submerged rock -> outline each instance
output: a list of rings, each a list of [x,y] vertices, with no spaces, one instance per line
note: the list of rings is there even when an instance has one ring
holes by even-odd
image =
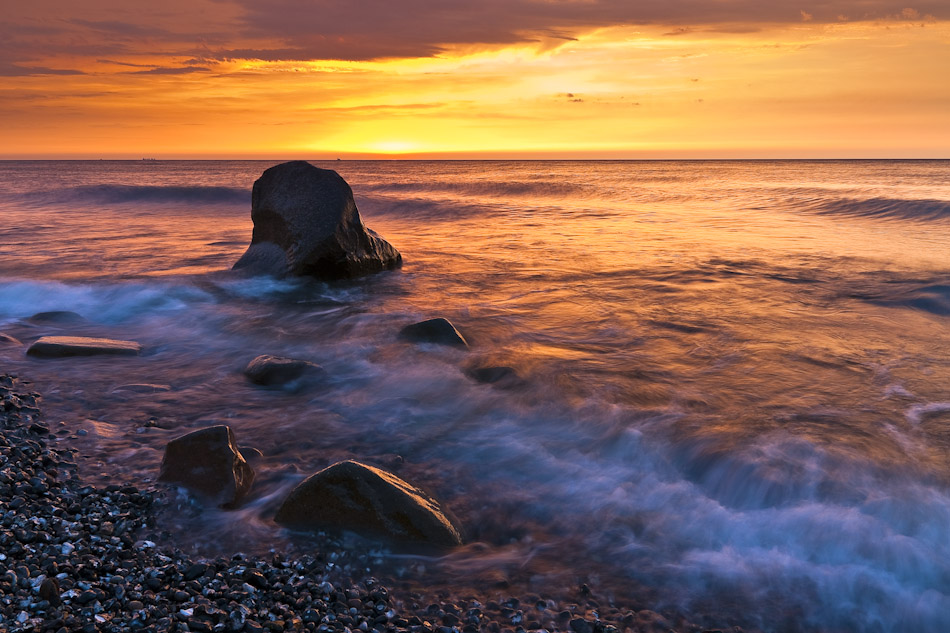
[[[0,345],[21,345],[22,343],[17,339],[11,336],[4,333],[0,333]]]
[[[245,376],[252,382],[259,385],[268,386],[282,385],[300,378],[306,375],[316,376],[324,373],[322,368],[317,364],[307,361],[267,355],[261,355],[252,360],[244,370]]]
[[[45,336],[35,341],[27,350],[27,355],[50,358],[59,357],[100,355],[138,355],[141,351],[142,347],[138,342],[99,338],[60,336]]]
[[[200,497],[218,506],[231,507],[237,505],[250,489],[255,476],[253,469],[249,466],[238,448],[232,430],[227,425],[217,425],[189,433],[167,443],[158,481],[182,485]]]
[[[406,326],[400,331],[399,338],[414,343],[430,343],[463,348],[468,348],[468,343],[459,331],[447,319],[439,317]]]
[[[521,379],[513,368],[506,366],[489,366],[469,369],[464,373],[477,382],[484,384],[491,384],[503,388],[516,386],[522,383]]]
[[[311,530],[327,528],[347,530],[371,537],[381,537],[392,541],[441,547],[450,547],[462,544],[459,531],[446,516],[438,503],[423,492],[390,473],[355,461],[342,461],[313,475],[299,484],[282,504],[275,517],[276,522],[292,529]]]
[[[83,316],[73,311],[48,311],[35,314],[25,320],[33,324],[75,324],[88,322]]]
[[[254,225],[251,244],[233,268],[246,270],[255,274],[310,276],[322,279],[349,278],[399,267],[402,261],[400,253],[381,237],[363,225],[349,185],[334,171],[317,168],[304,161],[293,161],[268,168],[253,185],[251,214]]]

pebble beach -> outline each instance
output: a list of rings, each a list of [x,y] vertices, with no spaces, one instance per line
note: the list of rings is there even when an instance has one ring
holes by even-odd
[[[376,631],[380,633],[520,633],[539,630],[585,633],[700,631],[704,629],[681,620],[677,623],[644,608],[639,611],[599,602],[593,589],[585,584],[575,588],[577,602],[558,602],[542,595],[511,596],[497,589],[481,596],[457,596],[447,589],[430,586],[429,591],[393,590],[394,582],[358,572],[380,553],[368,548],[353,550],[325,533],[315,537],[320,544],[311,555],[289,559],[276,552],[269,560],[240,554],[208,560],[186,556],[154,531],[154,512],[173,503],[166,490],[121,484],[97,488],[81,482],[74,449],[59,442],[41,415],[40,394],[31,391],[29,381],[5,374],[0,377],[0,498],[6,500],[0,508],[0,623],[11,632],[64,632],[265,631]]]

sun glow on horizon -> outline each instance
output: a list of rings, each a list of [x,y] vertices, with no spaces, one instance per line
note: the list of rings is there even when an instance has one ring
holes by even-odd
[[[594,29],[573,39],[505,45],[447,47],[439,56],[365,61],[268,61],[236,58],[214,63],[178,59],[179,68],[161,72],[130,71],[123,61],[96,59],[83,74],[11,77],[0,90],[0,115],[10,124],[0,154],[5,157],[36,155],[222,156],[298,154],[408,156],[504,156],[519,153],[629,157],[808,155],[946,156],[950,139],[950,84],[940,80],[950,49],[950,23],[931,21],[925,24],[862,22],[762,26],[753,32],[701,31],[672,34],[663,27],[610,27]],[[127,65],[159,62],[142,57]]]

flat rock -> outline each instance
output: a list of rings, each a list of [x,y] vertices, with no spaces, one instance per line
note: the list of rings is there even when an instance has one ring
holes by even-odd
[[[45,336],[35,341],[27,350],[27,355],[50,358],[59,357],[101,355],[138,355],[141,351],[142,347],[138,342],[99,338],[60,336]]]
[[[0,345],[21,345],[22,343],[17,339],[11,336],[4,333],[0,333]]]
[[[316,376],[325,373],[319,365],[308,361],[268,355],[261,355],[252,360],[245,369],[244,374],[253,383],[264,386],[273,386],[282,385],[296,380],[306,375]]]
[[[399,332],[399,339],[415,343],[430,343],[462,348],[468,348],[468,343],[459,331],[447,319],[439,317],[406,326]]]
[[[167,443],[158,481],[181,485],[208,502],[224,507],[232,507],[238,504],[251,488],[255,474],[239,450],[232,430],[227,425],[217,425],[189,433]]]
[[[335,171],[317,168],[304,161],[293,161],[268,168],[253,185],[251,217],[254,225],[250,247],[232,267],[257,274],[308,276],[324,279],[338,279],[349,278],[399,267],[402,262],[401,254],[381,237],[364,226],[349,186]]]
[[[461,545],[460,532],[442,510],[439,503],[420,490],[390,473],[355,461],[342,461],[318,472],[299,484],[282,504],[275,517],[277,523],[293,529],[304,530],[330,529],[347,530],[369,537],[382,538],[399,543],[446,547]]]
[[[111,391],[115,392],[148,393],[159,393],[171,391],[171,386],[162,384],[140,383],[135,383],[117,386]]]

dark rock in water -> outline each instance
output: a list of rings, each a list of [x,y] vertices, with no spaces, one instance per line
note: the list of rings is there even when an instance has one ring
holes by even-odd
[[[468,343],[453,325],[446,319],[440,317],[406,326],[399,333],[400,339],[416,343],[430,343],[463,348],[468,348]]]
[[[71,311],[48,311],[35,314],[27,319],[26,321],[33,324],[75,324],[88,322],[87,320],[78,313]]]
[[[261,355],[252,360],[245,369],[244,373],[250,381],[258,385],[269,386],[281,385],[298,379],[307,374],[315,376],[325,373],[320,366],[308,361],[265,355]]]
[[[248,465],[237,446],[231,428],[225,425],[218,425],[193,432],[172,440],[166,447],[159,477],[160,481],[182,485],[209,502],[225,507],[234,507],[250,490],[255,475],[252,468]]]
[[[47,336],[36,340],[27,351],[27,355],[50,358],[57,357],[103,355],[136,355],[140,353],[142,348],[138,342],[98,338],[59,336]]]
[[[512,387],[521,383],[521,379],[513,368],[506,366],[493,366],[468,369],[465,374],[477,382],[485,384],[492,384],[501,387]]]
[[[246,270],[254,274],[310,276],[322,279],[349,278],[399,267],[402,261],[400,253],[381,237],[363,225],[349,185],[334,171],[317,168],[304,161],[294,161],[268,168],[253,185],[251,214],[254,225],[251,244],[233,268]]]
[[[310,530],[326,528],[348,530],[372,537],[381,537],[397,542],[444,547],[460,546],[461,538],[457,529],[442,511],[439,504],[421,491],[390,473],[353,461],[342,461],[313,475],[299,484],[282,504],[275,518],[277,523],[293,529]]]
[[[21,345],[22,343],[17,339],[4,333],[0,333],[0,345]]]

